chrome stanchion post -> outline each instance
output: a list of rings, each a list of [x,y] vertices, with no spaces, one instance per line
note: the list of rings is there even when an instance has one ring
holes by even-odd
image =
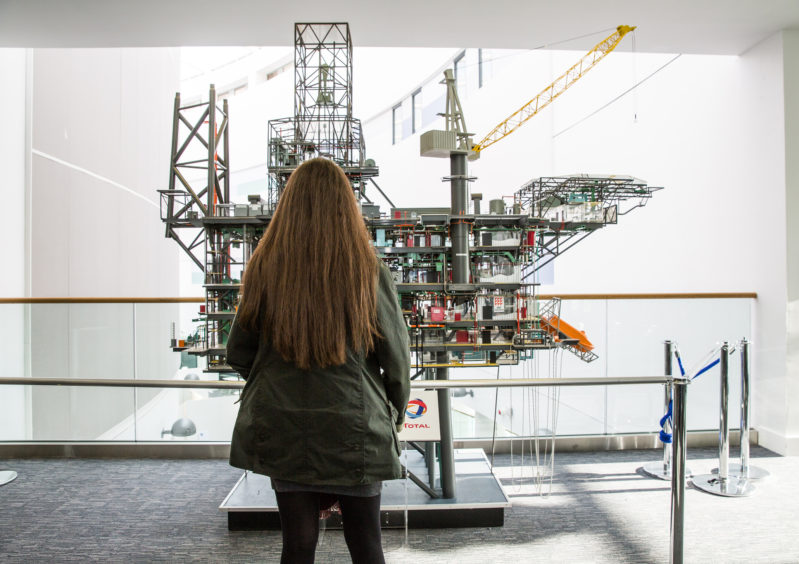
[[[741,402],[740,437],[740,454],[741,458],[739,471],[739,475],[746,480],[756,480],[764,478],[770,475],[769,472],[761,468],[749,465],[750,446],[749,440],[750,373],[749,352],[750,343],[745,338],[740,341],[741,359]]]
[[[663,450],[662,473],[665,479],[671,476],[671,451],[669,443],[663,443]],[[673,388],[673,383],[664,384],[665,394],[665,408],[667,411],[672,400]],[[673,424],[667,419],[664,425],[664,431],[667,433],[671,432],[673,435]],[[670,370],[666,375],[672,375]]]
[[[749,374],[748,355],[749,344],[747,340],[743,339],[740,343],[741,367],[741,388],[740,451],[740,476],[745,479],[749,479]]]
[[[673,435],[671,459],[672,463],[671,484],[671,542],[670,563],[675,564],[683,563],[685,494],[686,458],[686,429],[687,389],[688,381],[682,377],[672,381],[673,397],[673,420],[672,431]]]
[[[728,414],[729,376],[728,372],[729,350],[726,340],[722,345],[720,353],[720,394],[719,435],[719,459],[718,476],[712,473],[694,477],[693,482],[694,486],[701,490],[712,494],[730,497],[737,497],[749,495],[753,489],[748,480],[735,476],[731,476],[729,470],[729,433]]]
[[[660,477],[664,479],[669,479],[671,472],[671,450],[668,443],[663,443],[663,462]],[[670,340],[665,341],[664,374],[672,377],[673,373],[672,361],[673,345]],[[672,400],[672,396],[673,382],[667,382],[664,386],[665,393],[664,404],[664,408],[667,413]],[[664,425],[664,432],[673,432],[673,426],[668,419]]]
[[[719,444],[719,472],[718,476],[722,483],[726,482],[729,474],[729,433],[728,410],[729,388],[729,375],[728,371],[729,357],[729,352],[728,343],[724,342],[721,348],[720,357],[720,369],[721,373],[720,382]]]
[[[758,467],[754,467],[749,464],[750,449],[749,436],[750,377],[749,348],[750,343],[744,338],[740,342],[741,364],[741,390],[740,413],[740,464],[729,469],[729,475],[750,481],[764,478],[770,475],[768,471]],[[719,469],[714,469],[712,473],[717,473]]]
[[[663,457],[662,461],[648,463],[642,466],[641,470],[650,477],[666,480],[671,479],[672,473],[671,457],[672,453],[671,444],[663,442]],[[673,372],[673,360],[674,345],[669,339],[664,342],[665,347],[664,362],[664,372],[666,376],[672,376]],[[664,413],[668,413],[669,405],[672,401],[673,389],[673,383],[670,381],[664,385],[665,394],[664,401]],[[673,432],[673,426],[667,418],[664,428],[665,433]],[[686,470],[686,474],[690,474],[690,470]]]

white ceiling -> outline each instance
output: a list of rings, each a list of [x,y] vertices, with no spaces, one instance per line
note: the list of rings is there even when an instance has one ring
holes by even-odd
[[[564,49],[588,49],[618,24],[637,25],[636,49],[643,52],[739,54],[781,29],[799,28],[799,0],[579,0],[370,0],[135,0],[0,0],[0,47],[82,47],[256,45],[272,46],[293,44],[293,22],[350,22],[354,45],[385,47],[447,47],[532,48],[548,45]]]

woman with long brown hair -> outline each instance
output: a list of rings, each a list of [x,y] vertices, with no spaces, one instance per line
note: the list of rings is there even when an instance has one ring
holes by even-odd
[[[410,365],[407,332],[389,270],[376,257],[351,187],[343,171],[330,160],[318,158],[304,162],[291,175],[268,227],[246,267],[240,303],[227,345],[227,361],[246,381],[231,444],[230,464],[269,476],[277,497],[283,540],[282,562],[313,562],[319,528],[319,511],[339,500],[345,537],[353,562],[383,563],[379,516],[381,481],[400,477],[398,431],[403,423],[408,399]]]

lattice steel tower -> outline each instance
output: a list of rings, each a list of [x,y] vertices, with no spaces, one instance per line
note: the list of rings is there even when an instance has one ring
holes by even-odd
[[[365,148],[360,121],[352,117],[352,44],[348,23],[297,23],[295,27],[295,78],[294,117],[269,121],[269,149],[268,164],[271,177],[268,203],[274,207],[290,174],[303,160],[320,156],[330,158],[344,169],[360,196],[364,190],[364,181],[378,173],[373,162],[364,160]]]

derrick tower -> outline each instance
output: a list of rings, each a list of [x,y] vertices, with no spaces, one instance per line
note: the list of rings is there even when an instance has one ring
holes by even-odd
[[[343,168],[360,200],[365,191],[365,181],[379,173],[373,161],[364,159],[365,147],[360,120],[352,117],[352,42],[348,23],[297,23],[294,32],[294,61],[295,65],[294,116],[270,121],[268,165],[270,174],[268,204],[274,209],[287,180],[293,170],[305,160],[317,157],[328,157]]]

